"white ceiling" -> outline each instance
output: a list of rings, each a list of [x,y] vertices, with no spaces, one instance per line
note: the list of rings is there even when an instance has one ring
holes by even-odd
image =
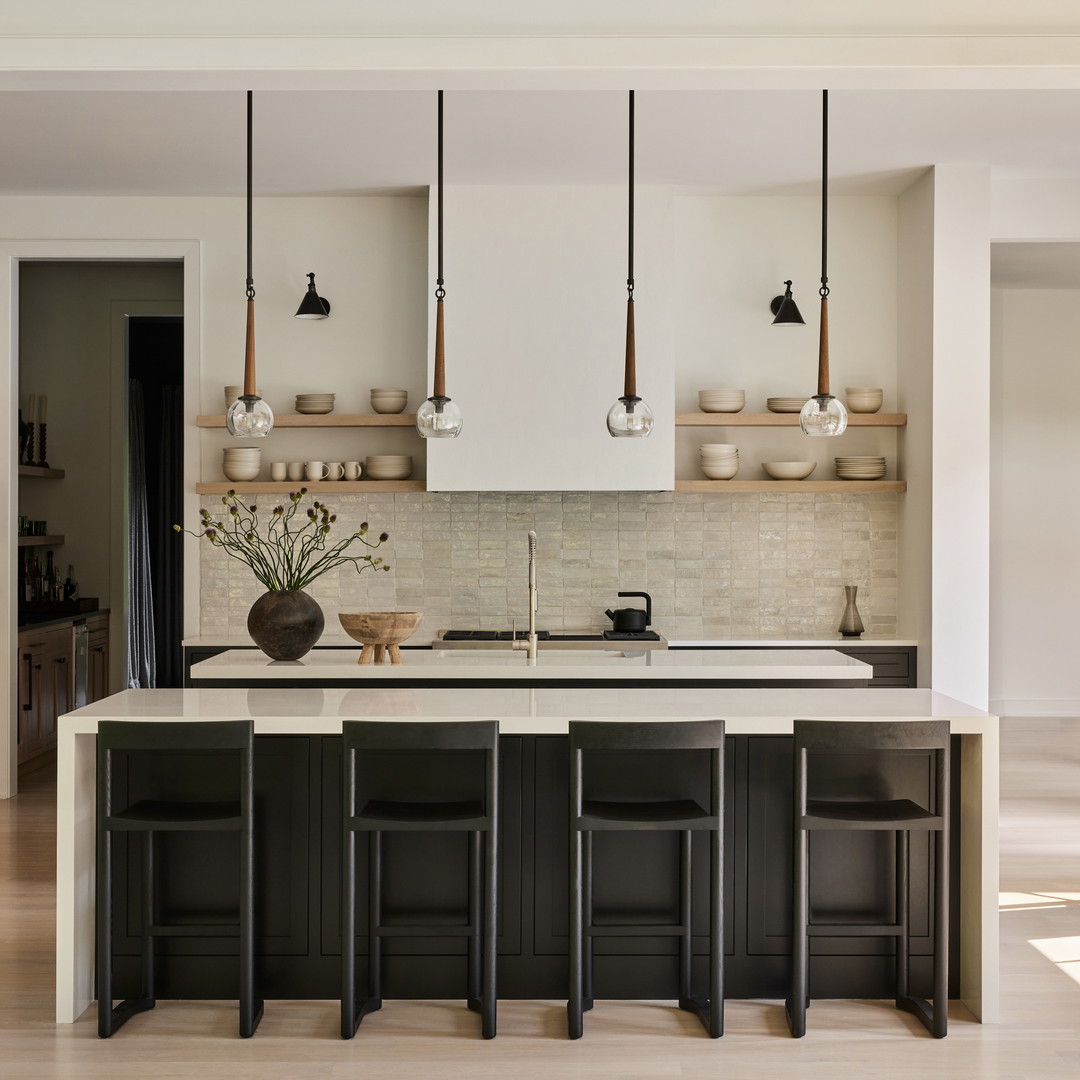
[[[240,92],[122,91],[118,92],[0,91],[0,194],[77,195],[237,195],[244,185],[244,94]],[[838,194],[896,194],[934,163],[985,163],[997,177],[1080,177],[1080,90],[834,90],[830,103],[832,190]],[[422,188],[434,180],[435,94],[413,91],[264,91],[255,94],[255,184],[258,195],[338,194]],[[638,179],[724,193],[815,194],[819,191],[820,94],[812,91],[640,91],[637,96]],[[446,183],[624,183],[626,176],[626,94],[613,91],[454,91],[446,94]]]

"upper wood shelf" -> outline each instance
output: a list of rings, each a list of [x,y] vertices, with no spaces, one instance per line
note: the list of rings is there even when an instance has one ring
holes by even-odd
[[[689,412],[676,414],[675,425],[683,427],[719,427],[742,426],[773,427],[799,427],[799,413],[715,413]],[[900,427],[907,425],[907,414],[897,413],[848,413],[848,427]]]
[[[17,537],[17,546],[22,547],[57,546],[62,546],[65,542],[65,537],[62,535],[43,535],[21,536]]]
[[[288,494],[306,486],[310,494],[325,493],[426,492],[425,480],[377,481],[303,481],[198,482],[195,487],[196,493],[222,495],[232,490],[242,493],[261,494]]]
[[[275,414],[274,423],[275,428],[298,427],[415,427],[416,413],[386,414],[347,414],[334,412],[326,414],[307,414],[289,413]],[[197,415],[196,426],[204,428],[225,428],[225,414]]]
[[[19,465],[18,470],[19,477],[31,477],[45,479],[62,479],[66,476],[64,469],[42,467],[29,465]]]
[[[898,493],[907,491],[906,480],[851,481],[838,480],[828,481],[725,480],[676,480],[675,491],[693,493],[838,493],[842,494],[861,493]]]

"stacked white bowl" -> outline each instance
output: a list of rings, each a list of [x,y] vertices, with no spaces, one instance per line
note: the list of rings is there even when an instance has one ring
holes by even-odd
[[[261,466],[261,447],[228,447],[223,449],[223,472],[227,479],[235,481],[252,481],[258,477]]]
[[[381,414],[390,414],[403,412],[406,406],[408,398],[408,391],[400,389],[372,388],[370,392],[370,401],[373,412]]]
[[[413,465],[412,457],[407,455],[371,455],[366,458],[364,465],[364,476],[370,480],[405,480],[411,476]]]
[[[886,460],[885,456],[863,455],[849,455],[835,458],[836,475],[838,479],[849,480],[877,480],[883,478],[886,472]]]
[[[234,386],[224,386],[225,411],[227,412],[233,404],[243,393],[243,385],[236,385]],[[261,397],[262,393],[261,390],[256,390],[256,394]]]
[[[857,387],[845,387],[845,400],[848,410],[855,413],[876,413],[883,405],[883,390],[879,388]]]
[[[700,411],[709,413],[724,412],[738,412],[745,406],[745,390],[717,389],[714,390],[699,390],[698,397]]]
[[[762,462],[762,468],[769,477],[776,480],[801,480],[811,475],[816,467],[816,463],[807,461],[786,461],[782,462]]]
[[[700,449],[700,462],[702,471],[709,479],[720,480],[732,479],[737,473],[739,465],[739,450],[734,444],[701,444]]]
[[[328,414],[334,410],[335,394],[331,393],[296,394],[295,408],[297,413],[308,414]]]
[[[781,413],[800,412],[808,397],[805,395],[797,397],[768,397],[766,403],[767,409],[772,412]]]

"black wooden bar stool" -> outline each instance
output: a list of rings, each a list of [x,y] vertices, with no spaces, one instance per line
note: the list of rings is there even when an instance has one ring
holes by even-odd
[[[155,939],[239,937],[239,1032],[242,1037],[252,1036],[263,1013],[263,1001],[254,995],[253,721],[166,722],[102,721],[97,728],[97,985],[99,1037],[107,1038],[135,1014],[155,1007]],[[239,914],[237,923],[164,925],[157,922],[156,835],[161,832],[223,832],[236,832],[239,842]],[[212,799],[140,798],[118,808],[114,794],[120,783],[113,770],[115,752],[162,755],[190,754],[235,757],[235,780]],[[143,834],[142,901],[142,995],[113,1006],[112,951],[112,836],[118,832]]]
[[[364,1015],[382,1008],[381,943],[386,937],[466,937],[468,941],[467,974],[467,1008],[480,1013],[483,1038],[493,1038],[496,1033],[496,997],[498,762],[498,722],[488,721],[392,722],[343,721],[342,979],[341,1038],[352,1038]],[[468,912],[466,924],[383,925],[381,910],[382,874],[382,833],[407,831],[469,832]],[[472,799],[407,801],[364,796],[358,783],[358,756],[371,762],[374,755],[435,752],[453,755],[463,752],[482,759],[482,782]],[[368,832],[368,989],[366,998],[358,999],[356,984],[356,833]]]
[[[567,1009],[569,1038],[583,1036],[583,1013],[593,1007],[593,939],[597,937],[649,937],[676,936],[680,938],[678,1008],[696,1013],[713,1039],[723,1035],[723,892],[724,724],[723,720],[678,722],[579,721],[570,723],[570,991]],[[680,915],[676,925],[595,925],[593,919],[592,836],[595,831],[649,831],[677,831],[680,835]],[[710,750],[708,808],[690,797],[624,801],[591,798],[586,760],[595,752],[629,751],[646,755],[651,763],[667,753],[687,750]],[[691,843],[693,831],[708,831],[711,842],[709,870],[709,990],[707,999],[692,995]]]
[[[948,974],[949,725],[947,721],[794,721],[794,805],[793,950],[791,994],[785,1005],[792,1036],[804,1036],[809,995],[809,942],[812,937],[892,937],[896,939],[895,1006],[914,1014],[936,1039],[947,1035]],[[885,924],[812,923],[809,907],[809,833],[813,830],[874,830],[895,832],[895,922]],[[828,755],[863,753],[881,755],[883,769],[891,756],[930,752],[933,764],[925,805],[907,798],[830,797],[814,774],[814,762]],[[910,994],[910,832],[925,831],[933,837],[933,1005]],[[875,766],[873,784],[879,789],[888,782]]]

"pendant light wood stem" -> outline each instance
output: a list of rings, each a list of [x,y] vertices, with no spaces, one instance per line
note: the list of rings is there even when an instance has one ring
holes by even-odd
[[[624,393],[624,397],[636,397],[636,363],[634,309],[634,302],[631,298],[627,303]]]
[[[434,357],[433,396],[437,398],[445,397],[444,332],[444,304],[440,298],[436,304],[435,350]]]
[[[818,396],[830,394],[829,383],[829,341],[828,318],[828,297],[822,295],[820,305],[819,354],[818,367],[818,383],[817,392]]]

